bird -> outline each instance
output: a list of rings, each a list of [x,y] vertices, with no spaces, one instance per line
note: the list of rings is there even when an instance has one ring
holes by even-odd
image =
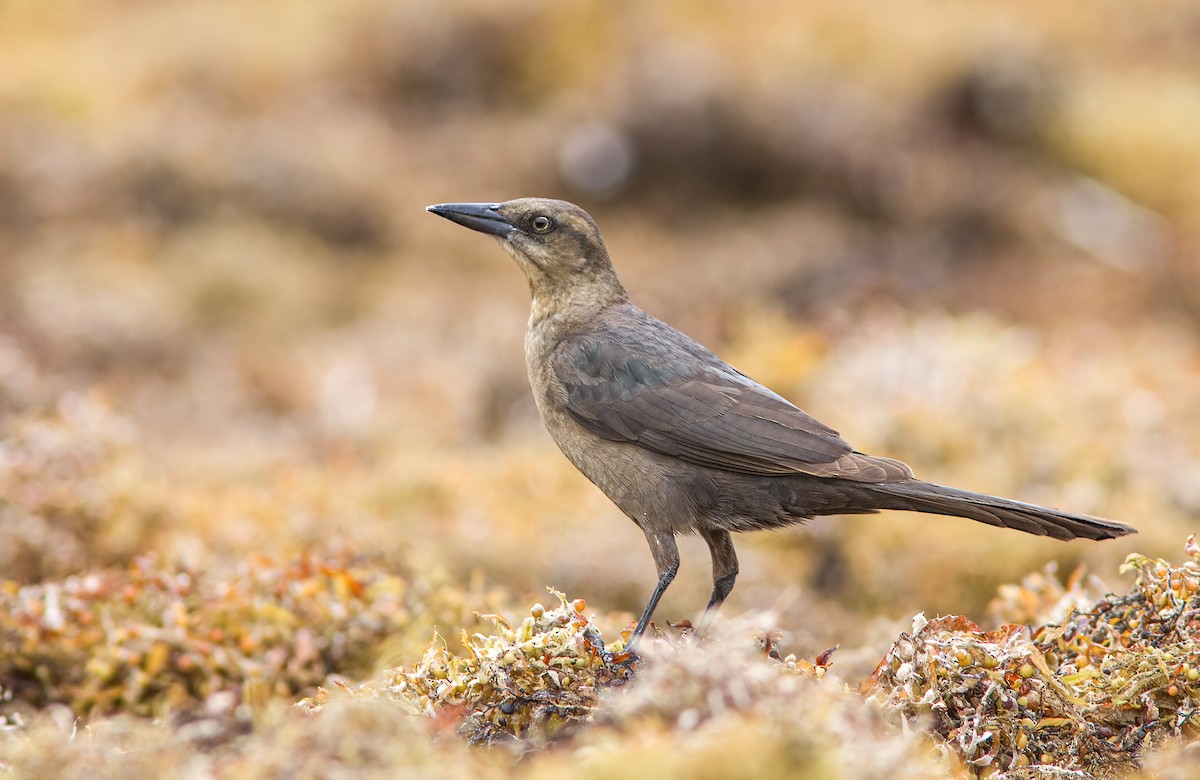
[[[722,360],[706,347],[633,304],[616,273],[596,222],[583,209],[569,202],[543,198],[522,198],[496,203],[446,203],[427,206],[429,212],[497,239],[524,273],[531,293],[531,310],[524,341],[526,367],[537,408],[550,435],[567,459],[643,531],[659,578],[625,647],[632,653],[680,566],[677,535],[699,534],[711,555],[713,588],[701,620],[706,623],[731,593],[739,571],[732,533],[793,526],[817,516],[873,513],[889,509],[954,516],[1056,539],[1112,539],[1137,532],[1130,525],[919,480],[902,461],[859,453],[834,430]]]

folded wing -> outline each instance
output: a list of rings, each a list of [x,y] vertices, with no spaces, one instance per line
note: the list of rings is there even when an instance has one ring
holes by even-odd
[[[700,345],[655,320],[656,328],[672,330],[672,338],[648,339],[644,328],[578,335],[561,343],[555,353],[553,367],[567,394],[567,409],[576,420],[598,436],[614,441],[628,442],[690,463],[738,473],[770,476],[802,473],[865,482],[889,482],[911,478],[911,471],[901,462],[859,454],[834,431],[763,386],[741,374]]]

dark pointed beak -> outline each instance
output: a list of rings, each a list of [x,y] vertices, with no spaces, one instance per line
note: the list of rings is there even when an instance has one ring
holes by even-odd
[[[496,210],[500,204],[467,203],[450,203],[426,206],[426,210],[459,224],[477,231],[498,236],[503,238],[517,228]]]

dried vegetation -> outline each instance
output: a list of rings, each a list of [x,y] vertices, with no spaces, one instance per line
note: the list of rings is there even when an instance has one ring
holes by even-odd
[[[908,719],[931,721],[935,732],[972,767],[991,768],[1013,776],[1045,766],[1078,771],[1089,777],[1115,777],[1127,774],[1153,749],[1169,739],[1185,743],[1198,734],[1200,691],[1200,550],[1193,535],[1186,546],[1191,559],[1180,566],[1134,554],[1128,558],[1121,571],[1137,574],[1133,590],[1126,595],[1108,595],[1091,605],[1081,602],[1054,623],[1010,624],[988,632],[962,617],[915,618],[911,633],[903,633],[862,688]],[[1027,601],[1040,595],[1021,588],[1009,588],[1004,598]]]

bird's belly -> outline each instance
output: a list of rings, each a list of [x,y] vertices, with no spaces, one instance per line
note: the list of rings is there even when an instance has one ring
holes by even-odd
[[[547,427],[559,448],[571,463],[606,495],[617,507],[643,529],[687,533],[695,530],[696,517],[690,496],[671,472],[668,460],[632,444],[608,441],[583,430],[573,419],[553,426],[547,420]],[[575,433],[570,432],[571,427],[577,428]]]
[[[735,532],[788,526],[807,518],[789,509],[778,494],[783,482],[778,478],[744,476],[683,463],[675,459],[649,451],[633,443],[611,442],[589,434],[585,444],[583,435],[554,435],[563,428],[550,427],[552,436],[568,459],[620,509],[643,529],[689,535],[703,527],[718,528]]]

